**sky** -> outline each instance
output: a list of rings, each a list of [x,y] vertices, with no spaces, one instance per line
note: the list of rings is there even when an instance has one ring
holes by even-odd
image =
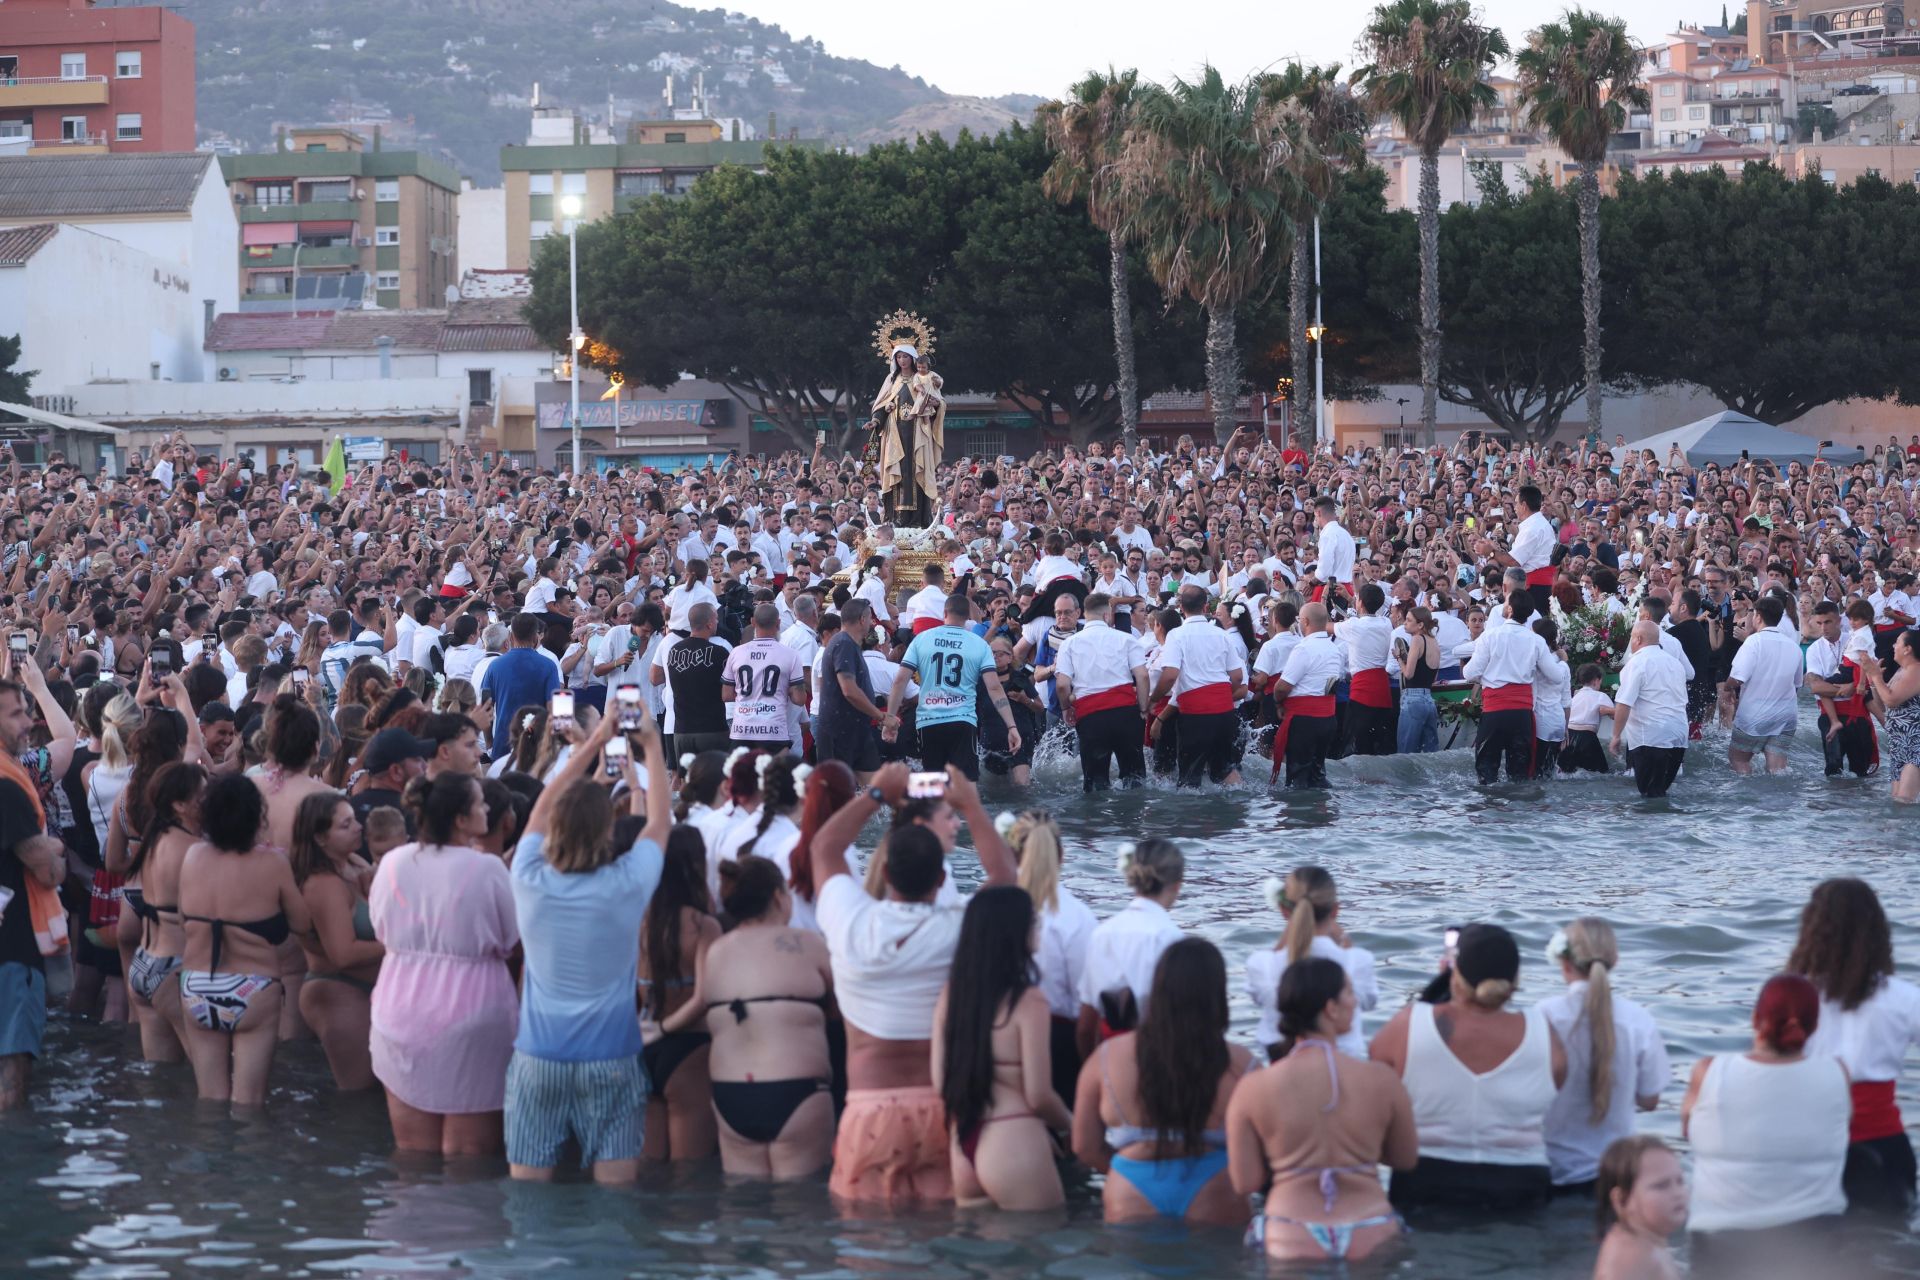
[[[855,0],[725,0],[727,6],[783,27],[794,37],[818,37],[832,55],[899,66],[950,93],[992,97],[1012,92],[1056,96],[1088,69],[1135,67],[1151,80],[1190,75],[1209,60],[1234,79],[1294,58],[1353,66],[1355,40],[1371,5],[1364,0],[1053,0],[962,0],[958,4],[893,6]],[[1624,18],[1636,42],[1658,40],[1683,20],[1705,25],[1720,22],[1721,0],[1594,0],[1594,7]],[[1481,0],[1485,17],[1519,46],[1527,30],[1565,10],[1558,0]],[[1729,17],[1745,6],[1729,2]]]

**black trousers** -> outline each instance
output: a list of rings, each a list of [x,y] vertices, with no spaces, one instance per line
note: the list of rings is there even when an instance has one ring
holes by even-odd
[[[1110,763],[1117,761],[1122,786],[1133,786],[1142,783],[1145,773],[1144,722],[1137,707],[1122,706],[1097,711],[1076,717],[1076,728],[1084,791],[1090,792],[1110,789]]]
[[[1606,753],[1600,742],[1597,732],[1593,730],[1570,730],[1568,740],[1559,753],[1558,761],[1561,772],[1574,773],[1584,769],[1603,774],[1611,773]]]
[[[1640,794],[1647,797],[1660,797],[1666,794],[1676,777],[1685,755],[1685,748],[1663,748],[1643,746],[1629,749],[1627,756]]]
[[[1364,756],[1383,756],[1395,754],[1397,750],[1397,717],[1393,707],[1375,708],[1350,700],[1348,704],[1347,728],[1349,754]]]
[[[1530,584],[1527,589],[1535,606],[1535,612],[1537,616],[1545,617],[1550,615],[1552,596],[1552,589],[1550,585]]]
[[[1832,723],[1823,711],[1817,721],[1825,755],[1825,774],[1829,777],[1836,777],[1845,769],[1849,769],[1858,777],[1866,777],[1877,768],[1874,730],[1870,718],[1843,718],[1840,732],[1832,738],[1827,737]]]
[[[1498,781],[1503,760],[1509,780],[1528,780],[1534,776],[1535,722],[1531,708],[1482,712],[1475,744],[1475,767],[1481,784],[1491,784]]]
[[[977,782],[981,773],[975,725],[964,721],[952,721],[922,727],[919,732],[920,757],[923,769],[930,772],[944,771],[949,765],[958,766],[963,774]]]
[[[1890,1217],[1904,1225],[1913,1205],[1916,1191],[1916,1159],[1910,1140],[1904,1132],[1880,1138],[1850,1143],[1843,1172],[1843,1189],[1848,1197],[1848,1215]]]
[[[1285,785],[1289,788],[1307,788],[1326,789],[1329,785],[1325,766],[1328,755],[1338,736],[1337,718],[1333,716],[1312,717],[1297,715],[1288,723],[1285,753]]]
[[[1224,780],[1238,765],[1237,740],[1240,724],[1238,714],[1231,710],[1220,713],[1204,714],[1182,713],[1179,717],[1180,733],[1177,754],[1177,786],[1198,787],[1204,778],[1217,783]]]

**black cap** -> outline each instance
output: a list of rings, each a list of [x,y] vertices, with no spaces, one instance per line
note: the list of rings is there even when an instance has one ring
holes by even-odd
[[[386,728],[374,734],[368,742],[361,756],[362,767],[370,774],[378,774],[407,759],[427,759],[434,756],[438,748],[432,740],[418,737],[398,728]]]

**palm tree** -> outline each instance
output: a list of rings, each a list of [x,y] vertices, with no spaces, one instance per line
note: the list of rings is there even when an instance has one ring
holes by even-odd
[[[1118,175],[1118,165],[1129,126],[1130,109],[1137,82],[1137,71],[1090,73],[1071,88],[1068,99],[1044,103],[1036,117],[1055,158],[1042,180],[1045,192],[1063,205],[1084,197],[1091,222],[1109,235],[1111,303],[1123,443],[1130,453],[1137,442],[1139,414],[1138,389],[1127,268],[1127,209]]]
[[[1363,162],[1368,116],[1362,103],[1339,77],[1340,66],[1308,67],[1296,63],[1266,80],[1262,88],[1269,103],[1290,103],[1298,109],[1283,116],[1283,126],[1290,134],[1291,156],[1289,164],[1305,202],[1288,210],[1293,240],[1288,302],[1289,338],[1294,403],[1297,407],[1308,384],[1310,355],[1307,336],[1312,245],[1312,223],[1331,197],[1341,168]]]
[[[1602,417],[1602,298],[1599,250],[1599,171],[1612,136],[1625,127],[1629,108],[1648,111],[1651,97],[1641,81],[1643,62],[1629,40],[1624,21],[1572,7],[1559,22],[1546,24],[1529,34],[1527,46],[1517,54],[1521,102],[1526,104],[1528,123],[1543,130],[1579,167],[1576,201],[1579,221],[1588,435],[1599,438]]]
[[[1509,48],[1502,33],[1481,24],[1469,0],[1391,0],[1375,9],[1361,39],[1360,49],[1369,62],[1357,73],[1375,107],[1393,116],[1421,156],[1417,214],[1420,264],[1419,323],[1423,432],[1430,443],[1436,430],[1441,337],[1439,326],[1439,150],[1453,133],[1469,126],[1476,112],[1497,103],[1497,95],[1483,78]]]
[[[1133,210],[1131,222],[1154,277],[1169,297],[1185,295],[1200,305],[1207,315],[1207,381],[1217,440],[1231,438],[1241,377],[1235,309],[1271,285],[1288,243],[1287,209],[1295,200],[1296,179],[1288,172],[1289,132],[1278,124],[1293,107],[1265,102],[1258,79],[1231,86],[1209,65],[1195,84],[1176,79],[1170,87],[1143,86],[1134,93],[1133,129],[1120,162],[1121,191]]]

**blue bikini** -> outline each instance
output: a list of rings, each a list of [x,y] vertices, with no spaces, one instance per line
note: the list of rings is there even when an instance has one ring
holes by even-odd
[[[1115,1155],[1110,1161],[1110,1171],[1125,1178],[1165,1218],[1184,1219],[1194,1199],[1208,1182],[1228,1167],[1225,1129],[1206,1129],[1202,1139],[1211,1150],[1199,1156],[1146,1160]],[[1164,1131],[1139,1127],[1128,1123],[1107,1072],[1106,1057],[1102,1054],[1102,1072],[1108,1095],[1123,1123],[1105,1129],[1105,1144],[1115,1152],[1131,1145],[1165,1141]]]

